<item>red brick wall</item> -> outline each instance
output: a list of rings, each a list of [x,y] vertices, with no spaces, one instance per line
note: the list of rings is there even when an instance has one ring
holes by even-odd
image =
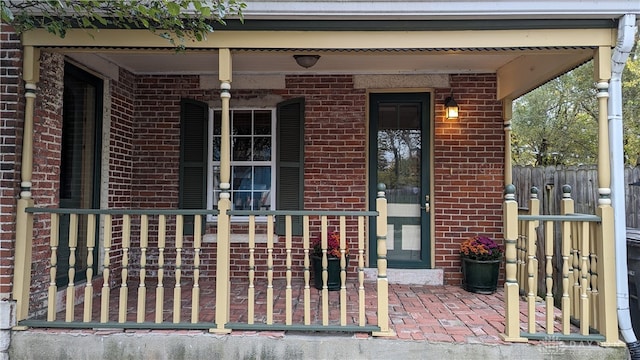
[[[495,100],[496,80],[494,75],[455,75],[450,78],[453,92],[461,108],[459,120],[443,121],[442,102],[451,89],[442,89],[435,94],[436,110],[434,149],[434,181],[433,208],[435,212],[435,267],[444,269],[446,283],[460,283],[459,242],[477,232],[500,238],[504,140],[500,103]],[[218,90],[200,90],[198,76],[137,76],[121,70],[119,80],[111,82],[111,121],[108,204],[110,208],[177,208],[180,134],[180,99],[184,97],[205,101],[218,101]],[[284,99],[306,97],[305,130],[305,208],[310,209],[345,209],[366,210],[366,91],[353,88],[353,77],[348,75],[296,75],[286,77],[286,90],[232,90],[232,99],[248,99],[270,94],[280,95]],[[54,168],[59,158],[59,148],[40,148],[37,153],[34,193],[39,205],[57,204],[57,173]],[[54,143],[59,140],[59,113],[55,106],[42,106],[37,115],[40,133],[37,144]],[[232,251],[232,275],[244,275],[248,260],[245,244],[234,244]],[[203,277],[213,276],[215,244],[204,244],[202,260]],[[61,71],[57,74],[43,71],[42,89],[58,89]],[[302,276],[302,253],[297,246],[294,252],[295,276]],[[60,100],[46,90],[38,97],[55,105]],[[274,251],[277,259],[284,259],[283,240]],[[349,222],[349,239],[355,239],[355,226]],[[258,252],[262,253],[264,245],[259,245]],[[283,275],[284,267],[275,270]],[[58,60],[53,68],[62,66]],[[185,259],[192,255],[185,252]]]
[[[436,105],[436,115],[434,147],[434,182],[435,192],[432,203],[435,213],[435,267],[444,269],[445,282],[451,284],[461,283],[459,245],[465,238],[478,234],[484,234],[502,240],[502,198],[504,178],[504,132],[500,102],[496,101],[496,77],[492,75],[453,75],[450,80],[454,96],[460,107],[460,117],[456,120],[445,120],[442,105]],[[450,91],[443,91],[436,94],[436,104],[443,104]]]
[[[364,210],[366,202],[366,159],[365,94],[364,90],[353,90],[353,77],[345,76],[287,76],[287,90],[276,91],[284,99],[300,97],[306,97],[305,130],[305,208],[310,209]],[[199,78],[195,76],[141,76],[136,80],[135,131],[134,149],[136,154],[133,172],[134,181],[132,200],[133,207],[150,208],[176,208],[178,199],[178,183],[180,132],[180,99],[184,97],[204,101],[220,99],[217,91],[199,89]],[[246,276],[247,253],[234,248],[232,256],[232,274]],[[272,93],[264,90],[249,91],[240,89],[232,91],[232,100],[249,99]],[[295,250],[293,266],[299,277],[303,267],[301,250]],[[354,222],[349,222],[348,227],[348,237],[355,240],[357,233]],[[279,242],[275,254],[277,258],[284,258],[283,242]],[[208,252],[215,253],[215,244],[205,244]],[[246,244],[236,244],[236,248],[246,248]],[[202,275],[212,274],[205,271]],[[335,222],[332,227],[339,226]]]
[[[61,149],[64,60],[62,55],[42,51],[40,59],[40,79],[36,93],[34,117],[33,121],[34,125],[33,138],[34,147],[33,156],[33,179],[32,194],[35,207],[57,207],[59,203],[59,171],[61,162],[60,149]],[[47,284],[50,280],[49,274],[50,254],[50,219],[49,215],[35,214],[34,219],[34,231],[32,261],[32,283],[30,308],[36,308],[41,305],[41,301],[47,296]]]
[[[18,157],[22,137],[21,124],[24,118],[24,95],[21,77],[22,71],[22,53],[18,36],[3,22],[0,26],[0,85],[0,298],[8,298],[10,293],[13,275],[13,267],[16,201],[19,194],[20,176],[18,171],[20,158]]]
[[[111,132],[108,140],[109,152],[109,164],[108,203],[110,208],[129,208],[135,204],[132,197],[132,188],[134,176],[134,167],[135,151],[134,144],[135,106],[134,102],[135,94],[135,76],[124,70],[120,70],[118,80],[111,81],[110,86],[111,107],[110,112],[110,122]]]

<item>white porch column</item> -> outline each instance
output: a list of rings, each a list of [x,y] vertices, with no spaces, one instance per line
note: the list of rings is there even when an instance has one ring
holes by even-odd
[[[16,317],[18,321],[26,318],[28,314],[31,277],[31,269],[33,225],[33,216],[25,212],[26,208],[33,206],[33,202],[31,190],[32,183],[33,151],[33,119],[37,85],[36,84],[39,80],[39,50],[31,46],[24,46],[23,51],[23,79],[25,83],[25,101],[23,139],[21,159],[21,188],[20,197],[17,201],[15,255],[12,299],[16,300]]]

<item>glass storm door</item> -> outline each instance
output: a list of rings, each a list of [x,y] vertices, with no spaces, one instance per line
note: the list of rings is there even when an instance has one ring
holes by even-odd
[[[429,160],[429,93],[389,93],[389,94],[370,94],[370,185],[370,204],[375,209],[376,184],[383,182],[386,186],[386,196],[388,204],[387,248],[388,267],[393,268],[430,268],[430,236],[429,205]],[[371,230],[371,266],[375,266],[377,249],[375,235],[375,223]]]

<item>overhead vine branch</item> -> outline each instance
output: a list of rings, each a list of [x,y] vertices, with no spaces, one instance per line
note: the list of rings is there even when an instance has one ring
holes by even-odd
[[[225,24],[225,18],[234,17],[242,20],[242,12],[246,4],[237,0],[1,0],[0,9],[2,22],[12,25],[16,32],[20,33],[39,28],[45,29],[51,33],[64,38],[68,30],[76,28],[94,30],[106,28],[127,29],[147,29],[164,38],[177,48],[184,48],[186,41],[203,41],[214,29],[213,24]]]

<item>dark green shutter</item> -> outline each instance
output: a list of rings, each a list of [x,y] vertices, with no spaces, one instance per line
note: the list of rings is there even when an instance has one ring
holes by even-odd
[[[300,98],[286,101],[277,105],[277,156],[276,160],[277,170],[277,185],[276,210],[303,210],[303,203],[304,181],[303,177],[304,169],[304,99]],[[302,220],[299,215],[292,218],[292,229],[294,235],[302,235]],[[276,234],[285,235],[285,218],[280,216],[276,218]]]
[[[179,209],[204,209],[206,205],[207,145],[208,113],[208,104],[197,101],[188,99],[182,99],[181,104],[180,172],[179,205]],[[184,219],[184,234],[193,234],[193,216],[186,216]]]

